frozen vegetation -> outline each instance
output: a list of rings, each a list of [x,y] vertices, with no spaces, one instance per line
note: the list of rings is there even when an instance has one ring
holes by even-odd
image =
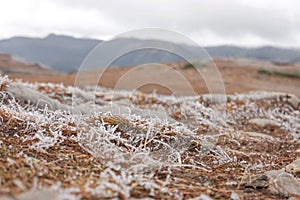
[[[89,87],[83,89],[54,84],[13,82],[6,77],[0,77],[0,156],[0,198],[12,199],[16,197],[20,199],[30,199],[34,195],[49,196],[49,199],[55,199],[142,198],[202,199],[219,198],[235,199],[244,198],[284,198],[300,195],[297,169],[297,161],[291,170],[284,169],[298,157],[300,122],[299,99],[292,94],[259,92],[244,94],[228,95],[225,104],[217,102],[218,95],[207,96],[180,97],[125,91],[115,91],[111,89]],[[273,184],[277,181],[292,185],[293,189],[287,189]]]

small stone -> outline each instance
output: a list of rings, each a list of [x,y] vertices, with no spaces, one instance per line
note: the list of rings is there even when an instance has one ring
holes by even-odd
[[[273,126],[280,127],[280,124],[279,123],[275,121],[270,119],[259,118],[255,118],[248,121],[251,125],[252,124],[262,127],[269,126]]]
[[[295,161],[285,167],[285,171],[288,173],[290,173],[294,175],[295,176],[296,176],[300,175],[300,158],[297,158]]]
[[[17,199],[13,197],[15,196],[0,196],[0,200],[14,200]]]
[[[230,186],[237,186],[239,184],[237,182],[233,181],[229,182],[226,182],[225,185]]]
[[[233,200],[240,200],[240,198],[236,192],[235,194],[234,190],[231,194],[230,198]]]
[[[52,200],[56,200],[60,199],[58,193],[56,193],[52,191],[46,191],[32,190],[21,194],[15,197],[17,198],[15,199],[24,200],[39,199]]]
[[[286,96],[288,96],[288,98],[287,102],[295,109],[300,109],[300,99],[295,95],[290,94]]]
[[[204,200],[212,200],[210,197],[204,194],[201,194],[199,198],[199,199]]]
[[[285,172],[284,169],[280,169],[282,170],[275,170],[269,171],[265,173],[269,180],[269,185],[268,189],[273,195],[277,195],[286,197],[293,196],[300,196],[300,184],[298,180],[293,176],[290,174]]]
[[[243,132],[243,136],[246,136],[248,139],[249,140],[261,141],[261,139],[272,141],[274,141],[278,140],[270,135],[265,134],[256,132]]]
[[[251,175],[246,177],[241,181],[240,186],[245,188],[249,188],[258,189],[267,188],[269,184],[268,182],[268,178],[267,176],[263,174],[258,174],[260,175]]]

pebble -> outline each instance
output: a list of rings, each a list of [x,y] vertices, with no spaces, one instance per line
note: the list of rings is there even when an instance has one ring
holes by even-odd
[[[295,95],[290,94],[288,100],[287,100],[290,105],[295,109],[298,109],[299,111],[300,107],[300,99]]]
[[[268,181],[268,177],[266,175],[262,174],[257,174],[259,175],[253,175],[247,176],[241,181],[240,185],[245,188],[249,188],[258,189],[267,188],[269,185]]]
[[[264,127],[270,125],[268,126],[273,126],[280,127],[280,123],[279,123],[275,121],[270,119],[259,118],[255,118],[248,121],[251,125],[252,124],[256,125],[260,127]]]
[[[297,158],[295,161],[285,167],[285,171],[288,173],[290,173],[294,175],[295,176],[300,175],[300,158]]]
[[[40,191],[34,190],[36,191],[30,191],[23,193],[20,194],[15,196],[0,196],[0,200],[16,200],[14,199],[21,200],[31,200],[36,199],[53,200],[58,200],[63,199],[56,193],[52,191]]]
[[[277,195],[286,197],[293,196],[300,196],[300,184],[298,180],[292,175],[284,171],[284,169],[280,169],[282,170],[275,170],[269,171],[265,173],[268,177],[269,181],[268,180],[269,184],[268,190],[274,195]]]
[[[240,200],[240,198],[236,192],[235,194],[234,190],[231,194],[230,198],[233,200]]]

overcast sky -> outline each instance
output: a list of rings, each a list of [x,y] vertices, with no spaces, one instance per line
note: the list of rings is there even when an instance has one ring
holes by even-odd
[[[289,46],[300,47],[300,1],[296,0],[209,0],[205,1],[197,0],[105,0],[11,0],[1,0],[0,15],[0,38],[8,38],[14,36],[33,36],[44,37],[50,33],[65,34],[77,37],[85,37],[103,39],[108,39],[111,37],[130,30],[148,27],[155,27],[174,30],[183,34],[194,40],[201,45],[210,45],[229,44],[255,46],[266,45]]]

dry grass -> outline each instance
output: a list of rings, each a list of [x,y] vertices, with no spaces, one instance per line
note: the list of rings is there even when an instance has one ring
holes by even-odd
[[[157,95],[149,95],[138,93],[133,96],[123,92],[117,93],[116,104],[124,99],[130,100],[135,107],[146,109],[162,109],[178,122],[171,123],[163,119],[153,118],[146,118],[133,113],[121,113],[117,115],[107,112],[97,112],[92,115],[80,115],[60,110],[38,109],[33,105],[18,100],[5,91],[10,82],[7,78],[1,77],[0,84],[2,102],[0,108],[0,195],[9,195],[16,196],[33,188],[48,188],[61,183],[60,188],[76,188],[72,192],[73,198],[78,197],[85,199],[114,198],[125,199],[146,197],[160,199],[187,199],[206,195],[215,199],[229,199],[233,192],[245,199],[266,199],[279,198],[268,191],[267,186],[255,187],[248,184],[247,179],[248,175],[256,175],[266,171],[283,168],[299,156],[299,144],[295,138],[300,131],[299,120],[299,112],[290,106],[280,98],[269,98],[257,100],[237,96],[226,103],[227,118],[221,116],[217,105],[206,102],[200,97],[195,97],[190,100]],[[55,99],[60,99],[61,103],[70,104],[69,88],[63,86],[38,84],[27,85]],[[274,120],[283,125],[279,127],[266,126],[262,127],[255,126],[247,121],[253,118],[266,118]],[[88,93],[95,92],[99,98],[108,103],[109,90],[84,91]],[[257,136],[251,132],[262,133]]]

